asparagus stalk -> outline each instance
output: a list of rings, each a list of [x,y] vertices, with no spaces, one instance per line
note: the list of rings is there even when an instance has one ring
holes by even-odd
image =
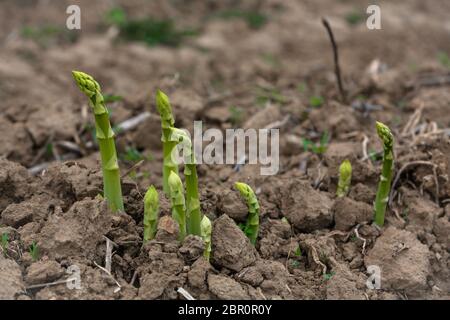
[[[198,178],[197,174],[195,156],[191,139],[184,131],[176,128],[172,129],[172,136],[177,138],[173,138],[183,145],[183,149],[185,153],[185,160],[184,173],[186,185],[186,210],[187,230],[188,234],[201,236],[201,226],[202,216],[200,208],[200,204],[198,188]]]
[[[183,184],[180,178],[176,173],[172,171],[169,176],[168,182],[169,186],[169,193],[171,198],[172,212],[172,216],[174,220],[178,223],[179,227],[179,240],[182,241],[186,235],[186,216],[185,212],[186,210]]]
[[[339,168],[339,180],[337,189],[336,194],[339,197],[345,197],[347,194],[349,190],[351,182],[352,172],[352,167],[350,161],[346,159],[341,164]]]
[[[157,230],[158,217],[159,211],[159,199],[158,194],[154,186],[152,184],[147,191],[144,197],[144,239],[144,243],[154,238]]]
[[[384,225],[385,212],[386,208],[388,202],[392,179],[394,158],[393,153],[393,145],[394,139],[391,130],[387,126],[380,122],[376,122],[376,127],[378,135],[383,142],[383,147],[384,151],[383,158],[382,170],[379,183],[374,206],[375,215],[374,219],[376,224],[381,227]]]
[[[122,195],[119,169],[114,138],[115,135],[110,124],[108,111],[105,105],[100,86],[90,75],[79,71],[72,71],[73,76],[80,90],[88,97],[95,116],[95,121],[96,135],[99,145],[101,157],[104,188],[104,195],[108,202],[110,208],[113,212],[124,211]]]
[[[240,192],[241,196],[246,200],[248,208],[249,214],[244,228],[244,232],[250,240],[253,245],[255,245],[258,236],[259,228],[259,204],[255,194],[251,188],[251,187],[244,183],[236,182],[235,185],[236,189]]]
[[[172,156],[172,152],[176,146],[178,142],[172,135],[172,130],[174,126],[175,121],[172,113],[172,109],[168,98],[166,94],[159,90],[157,90],[156,97],[156,103],[157,109],[160,115],[161,120],[162,136],[161,140],[163,144],[163,190],[166,196],[170,197],[169,190],[169,185],[168,180],[171,172],[178,174],[178,165],[173,161]]]
[[[208,217],[205,214],[201,222],[201,237],[202,237],[205,244],[204,257],[208,260],[209,260],[211,251],[211,241],[212,227],[211,222]]]

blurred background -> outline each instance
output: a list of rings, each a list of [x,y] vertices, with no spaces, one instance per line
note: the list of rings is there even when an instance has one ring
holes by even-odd
[[[115,129],[127,131],[119,140],[120,160],[132,162],[159,157],[159,123],[153,101],[156,87],[167,91],[173,104],[178,126],[191,128],[193,119],[203,119],[208,125],[224,128],[241,125],[254,113],[269,102],[280,107],[274,120],[282,118],[279,114],[289,113],[301,120],[307,108],[324,106],[338,97],[334,75],[331,45],[320,19],[325,16],[332,26],[339,48],[341,67],[346,87],[353,98],[370,99],[375,89],[384,94],[375,96],[372,102],[391,108],[397,107],[406,112],[388,116],[403,124],[413,109],[414,97],[408,96],[409,83],[430,74],[448,75],[450,67],[450,2],[445,0],[376,1],[342,0],[317,1],[309,0],[188,1],[130,0],[75,1],[47,0],[1,0],[0,9],[0,154],[38,172],[50,161],[84,157],[88,159],[95,147],[92,122],[86,100],[74,85],[70,71],[74,69],[84,71],[94,76],[101,84],[109,106]],[[425,110],[425,115],[444,127],[450,125],[449,110],[450,95],[442,88],[419,93],[436,102]],[[66,8],[74,3],[81,8],[81,30],[67,30],[66,25]],[[381,30],[369,30],[366,26],[366,9],[372,3],[381,7]],[[383,71],[374,89],[364,85],[372,62],[372,68]],[[131,119],[138,121],[121,127],[124,122]],[[299,127],[297,135],[305,135],[304,128]]]

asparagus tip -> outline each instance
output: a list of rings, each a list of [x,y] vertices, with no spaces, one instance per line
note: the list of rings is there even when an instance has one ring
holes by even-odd
[[[170,185],[173,189],[177,189],[179,187],[177,186],[182,186],[182,182],[179,176],[173,171],[171,171],[168,179],[169,187]]]
[[[339,169],[340,173],[340,174],[346,177],[350,176],[352,172],[352,168],[351,163],[348,159],[345,159],[341,164]]]
[[[393,143],[393,136],[391,131],[388,126],[378,121],[376,121],[376,127],[378,136],[382,139],[385,146],[385,147],[390,148],[392,147]]]
[[[101,90],[100,86],[96,80],[91,76],[90,75],[80,71],[73,70],[72,73],[73,77],[77,84],[80,90],[84,93],[89,97],[91,97]]]
[[[159,89],[157,89],[156,93],[156,97],[157,103],[165,105],[168,105],[169,103],[169,99],[167,95],[162,91]]]
[[[144,197],[144,202],[147,203],[156,203],[158,200],[158,194],[155,187],[153,185],[149,187]]]

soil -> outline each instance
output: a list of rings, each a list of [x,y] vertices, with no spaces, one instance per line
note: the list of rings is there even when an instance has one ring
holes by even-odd
[[[213,2],[205,1],[114,1],[130,18],[155,17],[174,20],[177,28],[197,30],[194,35],[184,38],[178,46],[152,46],[122,39],[117,27],[104,22],[106,13],[114,7],[110,1],[51,1],[25,0],[0,2],[0,234],[4,240],[0,249],[0,299],[186,299],[177,289],[182,288],[198,299],[450,299],[450,90],[449,1],[380,1],[382,30],[367,30],[365,23],[367,1],[310,1],[278,0]],[[159,87],[171,97],[177,127],[193,130],[193,120],[203,120],[204,128],[263,128],[274,125],[280,129],[280,171],[274,176],[261,176],[258,165],[198,165],[202,210],[213,222],[211,260],[203,259],[204,242],[198,237],[188,235],[182,244],[177,239],[178,227],[170,217],[170,204],[162,192],[162,154],[159,119],[154,102],[154,93]],[[105,94],[120,96],[109,104],[113,126],[140,115],[150,114],[141,122],[116,134],[126,212],[112,214],[101,197],[102,185],[98,150],[92,135],[92,117],[85,98],[74,85],[70,70],[83,70],[96,77]],[[372,208],[380,172],[382,147],[374,128],[375,120],[388,124],[395,135],[395,176],[385,227],[380,229],[372,224]],[[237,225],[246,220],[247,208],[233,187],[235,181],[247,182],[256,192],[260,206],[260,234],[254,247]],[[143,246],[143,195],[151,183],[160,192],[161,214],[156,238]],[[319,18],[327,16],[336,37],[347,100],[342,102],[336,83],[330,42]],[[353,167],[352,184],[347,198],[335,198],[339,164],[349,158]],[[82,30],[65,31],[66,7],[75,3],[81,7]],[[254,26],[239,15],[225,19],[223,13],[228,11],[257,12],[268,19],[261,25]],[[381,289],[374,290],[365,285],[372,265],[381,267]],[[305,139],[318,144],[325,131],[329,137],[323,153],[304,148]],[[24,27],[60,26],[60,33],[23,33]],[[80,289],[74,289],[67,285],[74,267],[80,272]],[[113,246],[109,273],[105,268],[106,246]],[[361,12],[363,21],[349,23],[348,14]]]

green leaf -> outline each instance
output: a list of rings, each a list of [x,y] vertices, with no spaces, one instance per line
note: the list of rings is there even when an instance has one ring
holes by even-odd
[[[364,21],[364,17],[365,18],[363,14],[357,11],[353,11],[346,14],[345,19],[346,20],[348,24],[353,26],[359,24]]]
[[[115,7],[117,8],[113,8],[106,13],[105,19],[105,23],[119,26],[123,25],[126,21],[127,20],[125,11],[121,8],[119,7]]]
[[[309,103],[313,108],[317,108],[321,107],[324,102],[324,98],[320,96],[313,96],[311,97],[310,98]]]

